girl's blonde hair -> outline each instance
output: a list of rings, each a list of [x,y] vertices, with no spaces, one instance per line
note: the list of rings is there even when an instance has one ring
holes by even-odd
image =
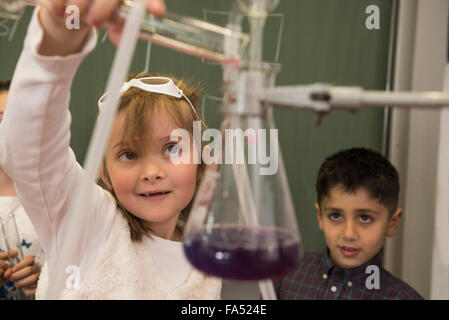
[[[195,113],[184,98],[177,98],[163,94],[154,93],[146,91],[133,87],[129,88],[121,97],[118,112],[125,112],[124,131],[122,138],[122,142],[124,142],[135,150],[148,150],[150,147],[146,138],[152,130],[152,121],[147,121],[162,110],[166,111],[168,114],[179,127],[185,129],[193,136],[193,121],[200,121],[202,134],[207,127],[199,115],[199,95],[202,90],[199,84],[193,84],[183,79],[179,80],[172,76],[141,73],[136,76],[132,76],[128,77],[127,81],[135,78],[152,77],[166,77],[171,78],[178,87],[191,102],[195,109]],[[105,158],[103,161],[103,174],[105,187],[111,192],[114,197],[124,216],[127,220],[130,228],[132,241],[141,241],[144,235],[151,237],[151,231],[149,227],[145,225],[145,220],[136,217],[132,213],[125,209],[118,199],[113,189],[109,174],[107,170]],[[184,224],[188,217],[193,200],[183,209],[177,225],[178,230],[182,233]],[[197,185],[203,174],[205,166],[201,161],[197,171]],[[205,147],[202,142],[201,150]]]

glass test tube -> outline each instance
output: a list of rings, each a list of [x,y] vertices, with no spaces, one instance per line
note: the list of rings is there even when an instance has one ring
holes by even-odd
[[[9,214],[0,216],[0,220],[1,228],[3,239],[5,246],[5,251],[9,252],[14,251],[18,253],[16,257],[11,257],[8,259],[11,267],[15,266],[18,263],[24,258],[20,240],[18,233],[14,212]],[[24,300],[28,299],[23,292],[21,288],[17,288],[16,299],[20,300]]]

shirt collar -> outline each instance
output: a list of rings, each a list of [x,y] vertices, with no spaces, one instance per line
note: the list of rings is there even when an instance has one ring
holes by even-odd
[[[366,275],[366,268],[370,265],[375,265],[381,268],[382,264],[382,260],[381,251],[377,253],[374,257],[362,265],[354,268],[348,269],[344,269],[337,266],[333,263],[330,257],[329,250],[327,247],[322,257],[322,264],[324,268],[323,272],[330,275],[334,272],[341,272],[346,276],[344,277],[350,279],[357,278],[362,276],[365,277]]]

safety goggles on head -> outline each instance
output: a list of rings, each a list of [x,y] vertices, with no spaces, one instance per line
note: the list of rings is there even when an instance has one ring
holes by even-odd
[[[132,79],[129,81],[124,83],[120,90],[120,96],[127,91],[130,87],[135,87],[145,91],[162,94],[178,98],[185,98],[185,99],[191,107],[194,113],[196,113],[196,110],[191,102],[183,92],[183,91],[176,86],[172,79],[165,77],[143,77],[145,78]],[[106,93],[99,99],[98,104],[101,113],[102,106],[104,106],[107,93]]]

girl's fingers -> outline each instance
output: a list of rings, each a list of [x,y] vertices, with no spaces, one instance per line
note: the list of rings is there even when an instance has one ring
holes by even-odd
[[[0,276],[9,266],[6,262],[0,259]]]
[[[119,44],[122,32],[123,23],[117,22],[118,23],[111,24],[108,28],[108,36],[111,42],[117,47]]]
[[[9,264],[8,261],[9,258],[13,258],[17,256],[17,251],[12,251],[10,252],[1,252],[0,255],[0,278],[8,279],[12,273],[12,269]]]
[[[3,277],[4,279],[8,280],[12,274],[12,268],[9,268],[4,272]]]
[[[115,21],[109,25],[108,28],[108,34],[109,38],[114,45],[118,46],[120,41],[122,30],[123,25],[123,21]],[[148,10],[156,15],[161,15],[165,13],[166,9],[164,0],[147,0],[146,8]]]
[[[86,22],[97,27],[99,27],[110,20],[114,19],[117,10],[122,2],[122,0],[51,0],[51,5],[54,15],[61,18],[65,16],[66,7],[69,5],[74,5],[79,8],[81,17],[86,17]],[[164,14],[166,10],[165,1],[163,0],[147,0],[146,6],[148,10],[156,15],[160,15]]]
[[[9,277],[11,281],[16,281],[20,279],[24,278],[32,274],[37,274],[39,277],[40,271],[40,266],[34,262],[34,258],[30,256],[28,256],[25,258],[18,264],[12,268],[12,272],[10,276]]]
[[[110,20],[115,16],[117,9],[122,0],[95,0],[91,5],[88,12],[86,20],[89,24],[99,27]]]
[[[18,253],[17,251],[11,251],[9,252],[1,252],[0,255],[0,260],[7,260],[7,259],[16,257]]]
[[[37,282],[34,283],[28,286],[24,286],[23,289],[36,289],[37,287]]]
[[[21,279],[25,278],[32,274],[33,274],[33,268],[30,266],[28,266],[23,268],[18,271],[12,273],[10,277],[8,279],[12,281],[17,281]]]
[[[31,272],[34,273],[38,273],[36,274],[40,275],[40,271],[41,271],[40,265],[35,263],[36,264],[34,264],[31,266],[32,270]]]
[[[32,298],[35,297],[36,290],[35,286],[34,288],[32,287],[27,287],[22,289],[24,294],[28,297]]]
[[[92,2],[91,0],[70,0],[68,3],[68,5],[73,5],[79,8],[80,14],[81,17],[85,17],[89,10]]]
[[[14,281],[14,286],[18,288],[25,287],[32,285],[33,285],[38,282],[39,278],[39,274],[35,273],[32,274],[24,278],[17,281]]]
[[[54,14],[58,17],[63,18],[65,14],[66,2],[66,0],[52,0],[51,3]]]
[[[31,266],[34,264],[34,259],[32,256],[28,256],[23,259],[17,264],[13,267],[13,272],[15,273],[20,270],[24,268],[24,267]]]
[[[147,9],[151,12],[156,15],[160,15],[164,14],[166,10],[165,1],[163,0],[147,0]]]

